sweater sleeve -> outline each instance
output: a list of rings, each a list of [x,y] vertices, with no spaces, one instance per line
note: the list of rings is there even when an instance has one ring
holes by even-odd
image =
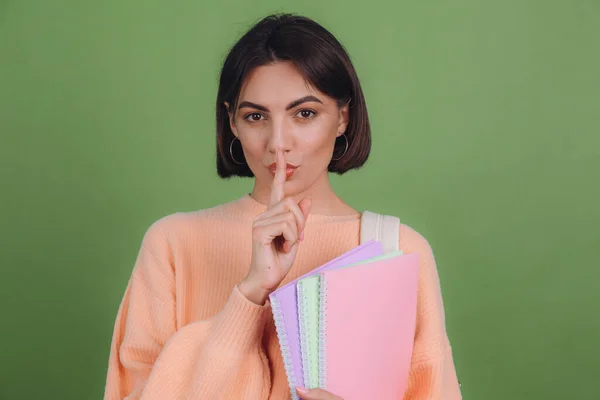
[[[145,236],[118,312],[112,338],[104,400],[139,399],[145,400],[162,399],[209,399],[224,398],[253,399],[266,398],[270,383],[267,359],[262,348],[261,338],[268,311],[268,305],[260,306],[253,303],[243,296],[236,285],[222,310],[212,318],[192,323],[181,328],[176,329],[175,283],[174,268],[167,240],[158,221],[148,230]]]
[[[444,307],[441,292],[439,278],[432,250],[425,238],[413,229],[405,225],[401,225],[400,240],[400,248],[406,253],[419,253],[419,276],[417,306],[417,319],[413,354],[407,390],[403,400],[461,400],[461,394],[453,360],[451,346],[446,332]]]

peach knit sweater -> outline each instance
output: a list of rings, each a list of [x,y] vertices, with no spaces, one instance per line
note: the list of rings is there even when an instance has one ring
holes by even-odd
[[[129,399],[159,400],[178,399],[289,399],[290,395],[269,304],[259,306],[246,299],[235,286],[246,276],[251,260],[251,228],[254,216],[266,210],[265,206],[245,195],[240,199],[209,209],[194,212],[173,214],[156,221],[146,233],[117,315],[112,341],[104,400]],[[400,247],[405,253],[418,252],[421,258],[418,303],[418,319],[409,386],[403,399],[457,399],[461,397],[445,327],[443,306],[435,261],[427,241],[418,233],[406,225],[400,225]],[[345,216],[329,216],[310,214],[307,220],[304,240],[300,245],[294,265],[282,285],[359,245],[360,214]]]

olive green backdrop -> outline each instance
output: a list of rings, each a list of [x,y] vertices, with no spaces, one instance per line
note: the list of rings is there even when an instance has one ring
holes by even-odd
[[[600,275],[596,247],[600,242],[600,122],[600,3],[596,0],[546,1],[284,1],[140,1],[4,1],[0,2],[0,222],[0,399],[98,399],[102,396],[113,321],[144,232],[153,221],[169,213],[207,207],[236,198],[251,188],[251,180],[217,180],[214,164],[214,101],[220,64],[230,44],[259,17],[274,11],[292,11],[313,17],[337,35],[350,51],[366,91],[374,138],[372,156],[365,169],[333,179],[336,190],[356,208],[395,214],[427,236],[436,253],[447,310],[447,323],[465,399],[599,399]]]

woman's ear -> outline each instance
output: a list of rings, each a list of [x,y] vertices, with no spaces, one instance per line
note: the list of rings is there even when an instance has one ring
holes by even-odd
[[[237,128],[236,130],[235,121],[235,117],[231,109],[230,110],[230,105],[228,102],[224,102],[224,105],[227,111],[229,118],[230,127],[235,137],[238,137]]]
[[[347,104],[339,108],[339,123],[337,133],[338,131],[338,136],[342,136],[341,135],[346,132],[349,121],[349,101]]]

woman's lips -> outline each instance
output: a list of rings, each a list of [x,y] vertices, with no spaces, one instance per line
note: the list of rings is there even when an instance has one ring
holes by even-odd
[[[286,180],[289,180],[292,176],[297,168],[297,167],[291,164],[286,164]],[[268,168],[270,172],[273,176],[275,176],[276,170],[276,165],[277,164],[273,163]]]

